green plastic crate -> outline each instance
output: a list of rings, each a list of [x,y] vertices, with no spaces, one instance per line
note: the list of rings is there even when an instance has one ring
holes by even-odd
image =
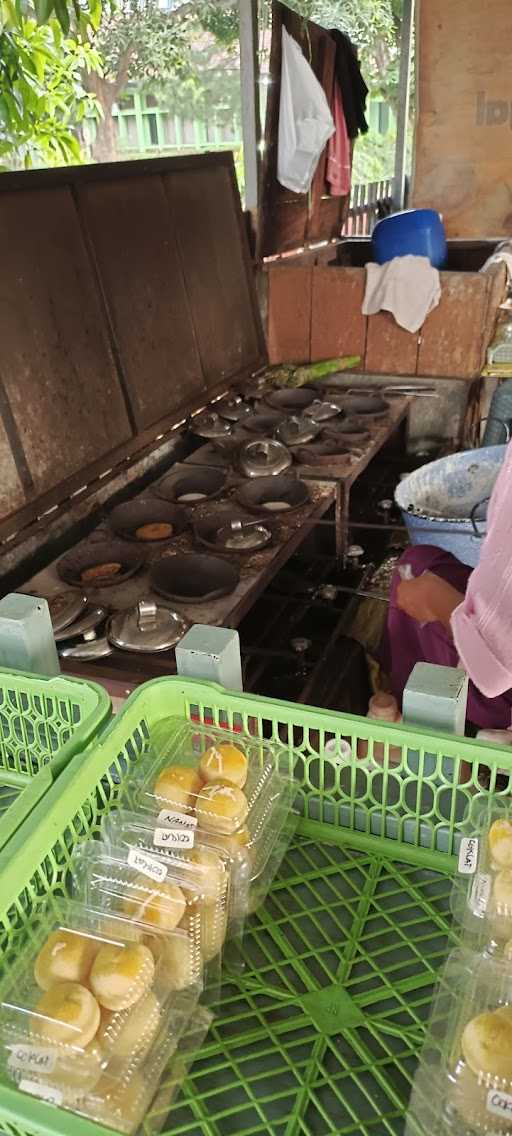
[[[0,669],[0,849],[5,848],[12,836],[53,784],[56,778],[76,753],[87,745],[104,724],[110,713],[110,699],[102,687],[86,681],[61,677],[47,677]]]
[[[371,721],[226,691],[213,684],[173,676],[140,687],[85,755],[74,760],[14,839],[12,858],[0,854],[0,898],[5,958],[17,951],[34,906],[48,894],[65,890],[77,842],[97,833],[103,814],[114,806],[122,780],[145,751],[150,725],[163,716],[178,715],[237,726],[285,744],[298,782],[298,807],[302,814],[297,835],[263,908],[250,918],[244,940],[244,975],[226,978],[212,1029],[170,1116],[148,1114],[143,1128],[175,1136],[394,1136],[403,1132],[403,1118],[436,976],[450,939],[449,897],[458,829],[472,807],[496,789],[497,769],[512,770],[512,761],[502,748]],[[8,1136],[92,1136],[109,1131],[2,1085],[0,1089],[0,1131]],[[345,766],[323,753],[332,736],[349,738],[355,755],[358,739],[384,742],[385,764],[371,772],[355,758]],[[387,766],[388,745],[403,747],[400,767]],[[508,794],[508,782],[498,792]]]

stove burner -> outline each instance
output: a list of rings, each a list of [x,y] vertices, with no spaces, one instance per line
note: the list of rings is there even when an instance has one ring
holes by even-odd
[[[233,591],[237,586],[239,579],[239,570],[235,565],[228,561],[212,555],[180,553],[163,558],[151,567],[150,574],[151,587],[160,594],[171,600],[184,603],[201,603],[216,599]]]
[[[338,437],[343,443],[365,445],[371,437],[370,432],[355,418],[348,417],[329,421],[323,424],[323,436]]]
[[[259,414],[254,414],[243,422],[243,429],[253,434],[257,434],[261,436],[271,436],[279,425],[285,421],[285,415],[277,411],[268,411],[267,413]]]
[[[358,395],[347,393],[343,406],[348,415],[377,418],[387,416],[390,407],[388,402],[381,397],[376,395]]]
[[[265,396],[266,403],[273,408],[287,412],[300,412],[310,405],[315,399],[315,392],[308,388],[291,389],[285,388],[281,388],[271,392]]]
[[[204,471],[198,470],[181,476],[167,477],[154,488],[154,493],[166,500],[187,507],[192,507],[206,500],[218,497],[226,485],[226,473],[212,468]]]
[[[319,440],[313,442],[307,446],[297,448],[294,452],[294,456],[299,463],[306,466],[315,465],[349,465],[352,456],[350,450],[340,445],[338,441],[332,437],[323,437]]]
[[[85,582],[88,588],[101,588],[118,584],[135,574],[144,563],[145,555],[141,548],[115,540],[96,540],[71,550],[61,558],[57,564],[57,571],[61,579],[72,585],[83,586]]]
[[[219,511],[213,516],[201,519],[196,522],[194,528],[194,534],[199,543],[215,551],[231,551],[239,553],[251,553],[269,544],[272,538],[272,532],[262,524],[251,519],[251,526],[244,529],[243,522],[249,520],[239,513],[227,511]],[[230,532],[230,524],[240,521],[242,525],[241,529]]]
[[[151,498],[141,498],[121,504],[114,508],[109,517],[109,523],[116,533],[125,539],[155,544],[166,543],[185,529],[187,522],[186,513],[177,505],[167,503],[156,497]]]
[[[278,513],[289,513],[305,505],[309,500],[309,492],[305,483],[291,475],[284,474],[271,477],[258,478],[253,481],[241,485],[237,491],[237,497],[241,505],[257,513],[273,514]]]

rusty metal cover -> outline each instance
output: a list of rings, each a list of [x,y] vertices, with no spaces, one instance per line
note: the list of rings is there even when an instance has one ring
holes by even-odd
[[[0,175],[0,322],[2,346],[0,370],[0,537],[17,531],[122,460],[152,446],[162,434],[217,393],[246,378],[265,362],[266,353],[231,152]]]

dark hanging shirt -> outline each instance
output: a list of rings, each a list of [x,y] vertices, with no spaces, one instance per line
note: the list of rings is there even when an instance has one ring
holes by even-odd
[[[359,133],[366,133],[368,129],[365,113],[368,88],[362,76],[356,50],[349,38],[336,28],[329,32],[336,44],[335,73],[341,90],[344,112],[349,138],[354,140]]]

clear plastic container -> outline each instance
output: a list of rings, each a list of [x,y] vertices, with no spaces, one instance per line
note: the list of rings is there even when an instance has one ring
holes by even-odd
[[[512,1131],[512,966],[504,958],[461,948],[451,955],[441,975],[413,1088],[406,1130],[408,1136],[422,1132],[460,1136],[498,1136]]]
[[[487,943],[494,943],[497,950],[507,953],[512,949],[512,801],[493,799],[477,813],[472,834],[464,836],[460,842],[457,871],[452,892],[452,909],[454,916],[468,934],[476,936],[476,941],[483,947]]]
[[[265,800],[271,808],[273,798],[272,787],[280,772],[288,772],[289,756],[285,751],[251,737],[221,729],[196,725],[179,719],[169,718],[158,722],[151,732],[149,750],[140,770],[140,775],[127,791],[129,807],[148,813],[156,819],[154,843],[159,846],[192,847],[195,839],[195,828],[216,836],[233,836],[243,833],[256,806]]]
[[[162,1029],[146,1060],[137,1068],[127,1070],[120,1076],[114,1076],[107,1067],[89,1091],[79,1091],[73,1095],[58,1088],[27,1080],[18,1086],[23,1091],[50,1101],[54,1104],[129,1136],[138,1130],[143,1120],[145,1133],[158,1133],[197,1053],[205,1039],[213,1017],[202,1007],[196,1007],[191,1016],[183,1021],[180,1034],[173,1035]]]
[[[229,894],[229,870],[221,855],[212,850],[199,848],[174,855],[156,852],[137,840],[137,829],[122,823],[123,811],[112,815],[118,823],[111,826],[112,837],[120,844],[94,841],[81,846],[74,865],[77,893],[87,903],[117,915],[122,914],[141,927],[143,943],[156,924],[161,934],[158,944],[163,972],[170,989],[180,990],[201,982],[203,967],[221,953],[227,926]],[[213,971],[210,967],[208,984],[211,991]]]
[[[243,852],[235,859],[221,847],[197,843],[190,849],[172,848],[154,849],[154,824],[149,814],[131,812],[125,809],[117,809],[103,819],[102,833],[106,856],[113,856],[122,866],[123,875],[128,858],[135,863],[134,854],[160,863],[167,869],[170,878],[184,880],[188,875],[190,901],[179,925],[188,929],[193,918],[197,919],[199,924],[200,955],[204,964],[208,964],[208,985],[211,990],[216,970],[210,965],[217,957],[220,969],[224,939],[241,933],[243,921],[238,914],[242,896],[244,911],[247,906],[248,858]]]
[[[57,1093],[62,1100],[73,1102],[80,1095],[93,1090],[103,1074],[126,1081],[147,1058],[160,1035],[179,1037],[198,999],[199,985],[191,985],[180,991],[169,989],[161,946],[171,938],[187,940],[183,930],[165,936],[154,930],[143,934],[140,926],[105,912],[97,912],[76,902],[50,900],[30,926],[30,938],[0,985],[0,1069],[3,1076],[29,1091],[23,1083],[38,1084]]]

